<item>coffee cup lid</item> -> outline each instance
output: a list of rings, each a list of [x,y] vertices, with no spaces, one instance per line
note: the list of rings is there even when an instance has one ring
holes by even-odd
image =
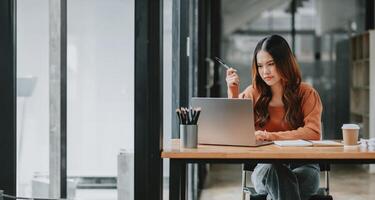
[[[360,129],[360,127],[356,124],[343,124],[342,127],[342,129]]]

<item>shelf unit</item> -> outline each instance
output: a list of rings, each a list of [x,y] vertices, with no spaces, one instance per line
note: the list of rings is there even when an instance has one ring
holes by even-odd
[[[352,122],[359,124],[361,128],[360,133],[360,138],[371,138],[375,137],[375,66],[375,30],[371,30],[355,36],[350,39],[351,47],[351,73],[350,96],[350,111],[351,115],[350,118]],[[375,174],[375,165],[370,165],[370,172]]]

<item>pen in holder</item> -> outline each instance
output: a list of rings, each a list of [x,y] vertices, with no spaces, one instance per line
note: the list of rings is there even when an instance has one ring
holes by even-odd
[[[177,115],[179,120],[180,130],[180,147],[183,148],[197,148],[198,132],[198,126],[197,124],[201,109],[202,108],[194,108],[194,109],[190,107],[190,109],[181,107],[181,108],[176,110]]]

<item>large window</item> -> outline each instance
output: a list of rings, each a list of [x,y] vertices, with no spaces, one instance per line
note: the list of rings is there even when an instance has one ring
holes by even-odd
[[[49,5],[48,0],[18,0],[17,3],[17,194],[23,196],[48,197],[49,191],[49,90]]]
[[[134,1],[112,0],[67,0],[67,7],[67,111],[67,179],[68,199],[114,199],[133,199],[134,163]],[[50,55],[55,49],[50,46],[50,0],[17,0],[17,6],[17,167],[17,195],[48,198],[50,194],[50,161],[56,153],[50,153],[50,104],[55,104],[50,99]]]
[[[68,53],[67,80],[68,84],[67,101],[67,135],[68,139],[67,146],[67,158],[68,164],[67,168],[68,182],[73,181],[76,186],[76,190],[67,191],[78,199],[129,199],[130,194],[120,193],[118,198],[116,187],[121,188],[117,191],[126,190],[133,191],[131,187],[133,181],[132,177],[133,171],[126,166],[133,166],[134,132],[134,20],[134,1],[111,0],[107,1],[97,0],[68,0]],[[121,176],[126,176],[126,180]],[[119,181],[117,185],[117,177]]]

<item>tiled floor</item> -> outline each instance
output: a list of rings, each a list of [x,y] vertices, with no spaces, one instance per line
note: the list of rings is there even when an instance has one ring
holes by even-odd
[[[330,174],[330,182],[331,194],[334,198],[334,200],[375,200],[375,174],[369,174],[361,165],[333,165]],[[200,200],[241,200],[241,165],[211,165],[207,179],[205,189],[202,191]],[[87,190],[83,189],[81,190],[77,190],[75,199],[80,200],[117,200],[117,190],[105,190],[107,189]],[[164,180],[164,184],[163,199],[168,200],[168,180]],[[324,181],[324,175],[320,180]]]
[[[375,174],[369,174],[364,168],[364,166],[358,165],[332,165],[330,175],[330,192],[334,199],[335,200],[375,200]],[[212,165],[208,176],[205,189],[202,191],[200,200],[216,200],[241,199],[241,165]],[[324,181],[324,175],[320,180]]]
[[[127,199],[118,199],[118,193],[117,189],[77,189],[76,191],[74,200],[129,200]],[[168,179],[166,179],[163,181],[164,185],[163,194],[163,198],[164,200],[168,200],[169,198],[169,184]]]

